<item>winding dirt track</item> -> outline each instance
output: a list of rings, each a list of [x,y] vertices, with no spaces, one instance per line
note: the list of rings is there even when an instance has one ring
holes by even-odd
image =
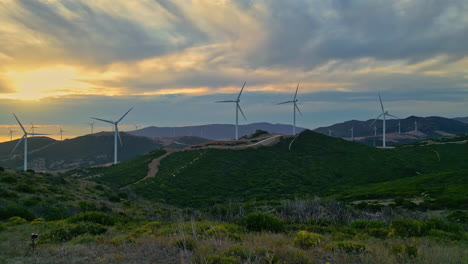
[[[233,149],[237,150],[255,147],[264,146],[271,146],[276,144],[280,141],[281,137],[286,137],[282,135],[270,135],[265,137],[243,140],[238,142],[246,142],[252,144],[230,146],[228,145],[221,145],[227,143],[226,141],[212,141],[201,144],[198,148],[187,148],[178,150],[174,149],[166,149],[167,153],[159,157],[152,160],[148,165],[148,171],[147,175],[143,178],[131,184],[130,185],[142,182],[157,175],[159,166],[161,161],[166,157],[173,153],[180,151],[189,150],[195,150],[212,148],[215,149]],[[258,140],[258,142],[253,142],[253,140]],[[221,144],[219,145],[212,145],[214,144]]]

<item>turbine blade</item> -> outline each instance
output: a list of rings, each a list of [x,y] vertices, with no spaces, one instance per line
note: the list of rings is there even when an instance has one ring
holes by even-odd
[[[117,122],[116,123],[120,122],[134,107],[131,107]]]
[[[247,120],[239,104],[237,104],[237,106],[245,120]]]
[[[13,150],[10,152],[10,154],[14,152],[20,144],[24,138],[24,136],[20,139],[19,139]]]
[[[296,103],[294,105],[296,109],[297,109],[301,116],[303,116],[302,112],[301,112]]]
[[[284,102],[279,103],[276,105],[279,105],[288,103],[292,103],[295,101],[286,101]]]
[[[294,101],[296,99],[298,91],[299,85],[299,83],[298,83],[294,97]]]
[[[233,102],[237,102],[233,100],[226,100],[224,101],[217,101],[214,103],[222,103]]]
[[[383,114],[385,112],[384,109],[380,94],[381,93],[378,94],[381,106]]]
[[[40,135],[52,135],[50,134],[35,133],[33,134],[34,133],[28,133],[28,135],[35,135],[33,136]]]
[[[120,133],[118,129],[118,126],[115,126],[116,131],[118,138],[120,142],[120,145],[123,146],[122,139],[121,141]]]
[[[24,133],[27,133],[23,126],[15,114],[13,113],[14,116],[20,126]]]
[[[114,124],[114,122],[112,121],[102,119],[91,117],[93,119],[108,123]]]
[[[238,96],[237,99],[238,101],[240,98],[246,83],[245,81]]]
[[[379,115],[369,126],[371,126],[385,113],[383,113]]]
[[[402,119],[398,117],[387,113],[386,115],[389,116],[399,119]]]

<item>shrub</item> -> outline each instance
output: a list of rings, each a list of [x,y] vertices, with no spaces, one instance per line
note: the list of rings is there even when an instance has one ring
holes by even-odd
[[[92,211],[96,211],[97,209],[96,205],[90,202],[86,201],[80,201],[78,204],[81,211],[83,212]]]
[[[380,221],[370,220],[359,220],[352,222],[351,227],[358,229],[377,228],[384,228],[387,226],[384,222]]]
[[[107,225],[111,226],[115,224],[115,219],[107,214],[102,212],[88,211],[90,212],[84,212],[69,218],[66,220],[70,223],[85,222],[99,223],[97,224]]]
[[[18,180],[14,177],[9,175],[8,176],[2,177],[0,180],[1,182],[8,183],[16,183],[17,181]]]
[[[393,244],[391,248],[391,253],[392,253],[400,257],[410,257],[414,258],[418,256],[417,255],[418,251],[416,247],[410,245],[404,244]]]
[[[18,216],[15,216],[8,219],[8,225],[18,225],[23,224],[27,222],[27,220]]]
[[[99,224],[91,223],[87,223],[69,224],[61,222],[55,226],[48,232],[44,235],[45,239],[54,242],[63,242],[68,241],[76,237],[87,233],[93,235],[97,235],[105,233],[108,229]]]
[[[357,254],[362,253],[366,251],[366,246],[363,244],[357,242],[349,241],[337,241],[329,244],[325,246],[325,248],[334,252],[340,251],[343,252],[350,254]]]
[[[366,231],[370,236],[372,236],[378,238],[383,239],[387,238],[389,232],[390,231],[384,228],[371,228]]]
[[[451,222],[453,222],[461,224],[468,224],[468,213],[458,210],[450,213],[447,217],[447,219]]]
[[[221,238],[229,236],[229,231],[222,225],[216,225],[206,230],[206,234],[208,237]]]
[[[284,226],[283,222],[276,217],[270,214],[258,212],[254,212],[247,215],[241,220],[241,224],[249,231],[254,231],[258,232],[263,231],[279,232],[284,230]]]
[[[212,255],[208,256],[208,263],[211,264],[239,264],[240,262],[241,261],[237,258],[232,256],[216,255]]]
[[[313,262],[302,250],[294,248],[289,248],[281,250],[280,250],[276,252],[275,257],[276,261],[273,263],[278,263],[299,264],[313,264]]]
[[[253,252],[250,249],[243,246],[234,246],[223,252],[223,256],[224,255],[228,257],[235,257],[241,260],[248,260],[253,256]]]
[[[5,225],[1,223],[0,224],[0,232],[1,232],[7,229]]]
[[[180,249],[184,250],[188,250],[193,251],[196,247],[196,241],[191,238],[181,238],[183,239],[174,240],[176,241],[172,242],[172,245]]]
[[[44,217],[47,221],[51,221],[60,220],[67,218],[69,215],[69,213],[66,207],[60,206],[50,206],[46,204],[44,204],[46,212],[45,216]]]
[[[422,236],[427,232],[425,224],[423,222],[416,220],[398,219],[396,219],[392,221],[392,230],[393,234],[404,238],[409,237],[415,237]]]
[[[461,240],[462,238],[462,236],[458,234],[453,233],[440,230],[432,229],[430,231],[429,229],[428,235],[432,238],[436,240],[442,241],[446,241]]]
[[[461,233],[463,232],[463,228],[459,225],[455,223],[442,220],[443,219],[434,218],[432,218],[426,221],[426,228],[429,229],[436,229],[449,232],[457,233]]]
[[[38,218],[34,219],[32,222],[31,220],[31,224],[35,225],[38,224],[43,224],[45,223],[45,219],[41,218]]]
[[[145,233],[152,234],[156,234],[157,228],[158,230],[161,226],[161,223],[159,222],[150,222],[140,227],[136,228],[132,230],[132,234],[136,235],[140,235]]]
[[[20,191],[18,192],[33,193],[35,192],[35,189],[30,185],[32,184],[21,183],[20,184],[16,186],[15,190]]]
[[[14,216],[18,216],[26,219],[27,220],[33,220],[35,217],[27,208],[16,205],[10,205],[4,208],[0,207],[0,219],[7,219]]]
[[[320,245],[324,239],[323,236],[315,233],[311,233],[306,231],[299,231],[296,235],[294,242],[295,245],[301,248],[306,249]]]

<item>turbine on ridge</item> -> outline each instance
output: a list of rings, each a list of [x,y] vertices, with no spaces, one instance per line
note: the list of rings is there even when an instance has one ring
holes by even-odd
[[[278,105],[290,103],[294,104],[293,105],[293,135],[296,135],[296,108],[301,115],[302,117],[302,114],[300,110],[297,105],[298,100],[297,97],[298,90],[299,86],[299,84],[298,83],[296,90],[293,100],[289,101],[281,102],[283,103],[278,103]]]
[[[23,126],[15,114],[13,113],[14,116],[19,125],[23,132],[24,133],[22,138],[20,138],[15,146],[11,152],[12,153],[14,152],[23,140],[24,140],[24,171],[27,171],[27,154],[28,156],[27,143],[28,135],[34,136],[35,135],[50,135],[48,134],[42,134],[28,133]],[[32,127],[33,130],[34,126],[34,124]]]
[[[395,116],[388,113],[388,111],[385,111],[381,98],[380,94],[378,94],[381,106],[382,113],[368,126],[372,126],[382,115],[383,119],[383,142],[382,146],[385,147],[386,147],[386,116],[394,117],[395,118],[399,118]]]
[[[117,151],[118,153],[117,138],[120,142],[121,146],[123,146],[123,145],[119,132],[118,127],[118,123],[134,108],[132,107],[119,119],[116,121],[112,121],[98,118],[92,117],[91,118],[96,120],[108,123],[113,124],[114,130],[114,165],[117,164]]]
[[[235,135],[235,140],[238,140],[238,116],[239,110],[246,121],[247,120],[239,104],[240,102],[240,98],[246,83],[245,81],[238,96],[236,100],[230,100],[220,101],[216,101],[216,103],[235,103],[236,105],[236,116]]]

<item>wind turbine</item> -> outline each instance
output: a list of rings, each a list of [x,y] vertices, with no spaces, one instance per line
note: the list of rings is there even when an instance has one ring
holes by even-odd
[[[93,123],[86,123],[89,124],[91,127],[91,134],[93,134],[93,130],[95,122],[91,122]]]
[[[17,148],[20,144],[23,139],[24,141],[24,171],[27,171],[27,136],[30,135],[49,135],[47,134],[42,134],[28,133],[23,126],[15,114],[13,113],[14,116],[24,133],[23,137],[20,139],[18,141],[11,153],[13,153]]]
[[[241,95],[245,86],[246,82],[245,81],[238,96],[236,100],[232,100],[218,101],[215,103],[236,103],[236,116],[235,135],[235,140],[238,140],[238,112],[240,111],[245,120],[247,120],[239,104]]]
[[[34,128],[39,128],[35,126],[34,125],[31,121],[30,123],[31,125],[30,132],[31,130],[33,135],[34,133]]]
[[[62,130],[61,126],[58,134],[60,134],[60,140],[63,141],[63,132],[68,132],[63,130]]]
[[[351,133],[351,140],[354,141],[354,127],[353,127],[350,129]]]
[[[399,119],[398,126],[398,133],[401,134],[401,124]]]
[[[332,130],[330,129],[328,129],[329,133],[330,138],[332,135]]]
[[[292,101],[286,101],[278,104],[278,105],[290,103],[293,103],[293,135],[296,135],[296,108],[301,115],[302,117],[302,114],[297,105],[298,100],[297,97],[298,90],[299,86],[299,84],[298,83],[294,97]]]
[[[386,116],[394,117],[395,118],[399,118],[388,113],[388,111],[385,111],[384,108],[381,98],[380,94],[378,94],[381,106],[382,112],[370,125],[371,127],[382,115],[383,117],[383,147],[386,147]]]
[[[377,133],[377,128],[378,127],[374,126],[374,135],[373,144],[375,148],[376,144],[375,145],[376,141]]]
[[[12,130],[9,128],[8,127],[9,131],[10,141],[12,141],[12,136],[14,132],[17,132]]]
[[[105,120],[103,119],[91,117],[93,119],[108,123],[113,124],[114,130],[114,165],[117,164],[117,153],[118,149],[117,142],[117,137],[119,140],[121,145],[123,145],[122,140],[121,140],[118,128],[118,123],[134,108],[132,107],[119,119],[116,121]]]
[[[138,130],[139,126],[134,124],[135,130]]]
[[[415,132],[418,132],[417,125],[417,121],[416,119],[414,123],[415,125]]]

